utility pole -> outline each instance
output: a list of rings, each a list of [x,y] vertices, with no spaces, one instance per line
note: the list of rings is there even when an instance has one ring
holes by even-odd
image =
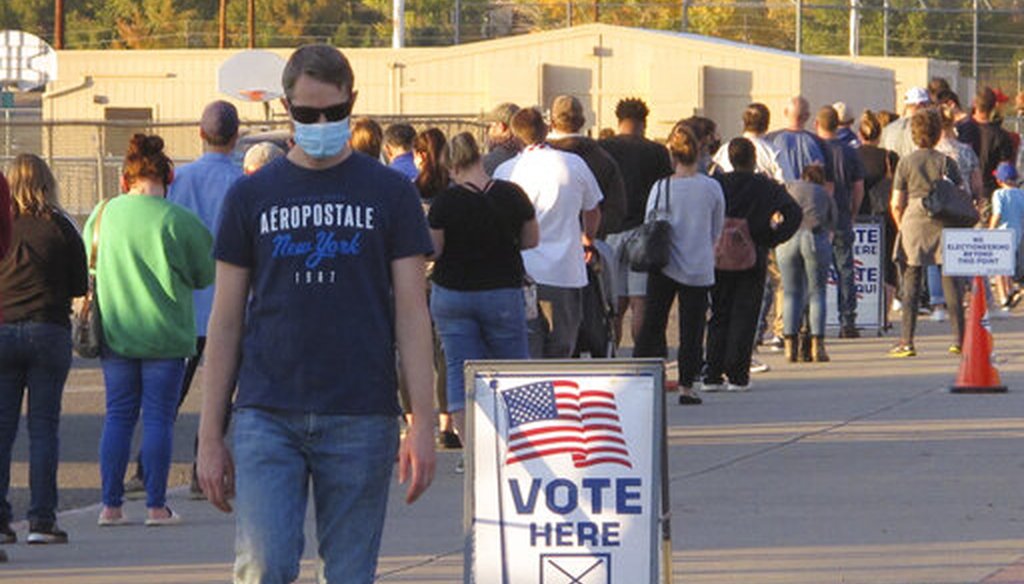
[[[683,32],[689,32],[689,10],[692,0],[682,0],[682,7],[681,30]]]
[[[255,49],[255,0],[248,0],[247,7],[247,17],[248,39],[248,49]]]
[[[455,0],[454,13],[454,44],[459,46],[460,42],[460,35],[461,13],[461,0]]]
[[[978,52],[979,22],[979,0],[973,0],[973,9],[972,54],[972,76],[976,84],[978,79]]]
[[[220,0],[219,7],[219,15],[218,32],[219,40],[218,47],[222,49],[226,48],[226,28],[227,6],[227,0]]]
[[[54,48],[58,50],[64,49],[64,27],[65,21],[64,4],[64,0],[55,0],[54,9]]]
[[[405,0],[393,0],[393,25],[392,48],[397,49],[404,47],[405,27]]]
[[[890,0],[884,0],[883,5],[883,57],[889,57],[889,28],[890,6]]]
[[[600,0],[594,0],[594,6],[593,10],[594,14],[594,22],[596,23],[600,21]]]
[[[859,22],[860,18],[859,9],[859,0],[850,0],[849,31],[849,52],[850,56],[859,56]]]
[[[795,37],[795,53],[802,53],[802,29],[803,7],[803,0],[797,0],[796,5],[796,14]]]

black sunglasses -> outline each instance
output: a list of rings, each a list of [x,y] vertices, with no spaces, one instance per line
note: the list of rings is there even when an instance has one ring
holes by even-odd
[[[350,100],[345,102],[323,108],[319,108],[304,106],[298,106],[294,105],[289,102],[289,108],[291,116],[295,121],[304,124],[311,124],[319,122],[321,113],[328,122],[338,122],[350,116],[352,108],[352,101]]]

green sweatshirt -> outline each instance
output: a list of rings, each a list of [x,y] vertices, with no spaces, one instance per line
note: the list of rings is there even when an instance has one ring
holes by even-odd
[[[160,197],[141,195],[121,195],[107,202],[101,221],[96,271],[96,287],[105,344],[118,355],[134,358],[182,358],[194,354],[196,345],[192,291],[212,285],[214,277],[214,262],[211,255],[212,237],[208,230],[193,213]],[[87,253],[91,255],[92,229],[98,207],[87,220],[83,233]]]

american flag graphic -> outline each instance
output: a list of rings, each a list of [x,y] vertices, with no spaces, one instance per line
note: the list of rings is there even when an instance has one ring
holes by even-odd
[[[577,383],[565,379],[539,382],[509,389],[501,393],[505,404],[509,426],[507,465],[553,455],[570,454],[576,469],[601,464],[616,464],[632,468],[613,393],[601,390],[581,389]]]

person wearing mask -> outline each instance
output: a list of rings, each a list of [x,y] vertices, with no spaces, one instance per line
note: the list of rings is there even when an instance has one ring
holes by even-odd
[[[368,584],[374,580],[392,470],[397,466],[400,482],[410,481],[404,497],[411,504],[431,485],[436,464],[430,391],[431,365],[430,320],[426,302],[424,265],[432,247],[418,195],[410,180],[351,149],[349,121],[356,95],[353,70],[346,57],[331,45],[304,45],[292,53],[281,76],[288,112],[294,123],[296,144],[285,157],[233,186],[226,200],[216,240],[217,286],[211,322],[200,429],[199,474],[204,493],[218,510],[235,513],[236,529],[234,582],[241,584],[289,583],[298,579],[308,502],[312,496],[323,581]],[[401,374],[409,385],[413,413],[404,438],[399,438],[395,349],[401,354]],[[222,423],[237,381],[232,453],[224,440]],[[318,238],[333,241],[336,253],[322,254],[311,251]]]
[[[833,180],[832,195],[838,208],[832,242],[835,267],[838,274],[838,303],[840,327],[839,338],[856,338],[860,336],[856,324],[857,297],[854,264],[854,241],[853,220],[864,198],[864,172],[858,152],[837,135],[840,118],[832,106],[824,106],[817,114],[815,124],[818,137],[823,141],[828,152],[826,172],[830,169]]]
[[[603,240],[608,232],[619,232],[626,210],[625,185],[617,163],[596,141],[580,133],[586,121],[582,104],[577,98],[569,95],[560,95],[554,99],[551,111],[551,129],[548,135],[548,141],[553,148],[578,155],[582,158],[597,180],[603,197],[601,204],[602,221],[598,231],[598,238]]]
[[[540,231],[540,245],[522,252],[524,264],[528,275],[537,285],[539,316],[528,321],[531,358],[568,358],[573,354],[582,320],[582,291],[587,283],[584,248],[591,246],[601,220],[600,203],[603,197],[596,180],[584,161],[574,154],[557,150],[547,144],[547,127],[540,112],[534,108],[525,108],[512,117],[512,127],[517,137],[525,146],[523,152],[499,166],[493,177],[516,183],[526,192],[535,208]]]
[[[917,149],[912,137],[910,122],[913,115],[918,111],[928,106],[930,99],[928,91],[919,87],[912,87],[905,92],[904,99],[904,111],[903,116],[898,118],[887,125],[883,125],[883,129],[880,141],[881,146],[887,150],[895,152],[899,157],[903,158]]]
[[[903,270],[902,293],[902,321],[900,342],[889,351],[889,356],[897,358],[913,357],[917,355],[914,340],[921,290],[923,270],[928,266],[942,264],[941,238],[944,226],[941,220],[931,217],[921,202],[933,189],[937,181],[947,179],[963,189],[959,170],[954,160],[935,150],[942,133],[941,115],[936,110],[924,109],[913,114],[910,126],[915,143],[919,149],[900,159],[896,168],[890,204],[894,219],[899,226],[894,255]],[[942,286],[949,311],[953,340],[948,352],[955,354],[961,353],[964,314],[961,292],[953,277],[942,275]]]
[[[274,160],[285,155],[284,150],[272,142],[262,142],[251,147],[246,152],[243,161],[243,171],[245,175],[249,175],[253,174]]]
[[[826,295],[828,269],[832,262],[832,247],[830,236],[837,219],[837,203],[824,188],[824,171],[820,166],[807,166],[801,180],[788,183],[787,187],[790,194],[801,207],[803,217],[800,228],[792,238],[776,247],[775,252],[782,275],[784,335],[784,350],[786,359],[791,362],[798,361],[798,347],[797,338],[805,312],[805,308],[809,308],[808,321],[811,337],[810,355],[813,362],[826,362],[830,360],[825,349]]]
[[[181,518],[166,505],[166,490],[170,466],[174,419],[186,370],[186,360],[197,353],[193,292],[213,284],[212,237],[202,221],[192,212],[164,198],[174,176],[172,161],[164,152],[164,142],[159,136],[133,135],[123,164],[121,186],[124,194],[99,204],[87,221],[83,232],[90,234],[98,226],[98,244],[96,248],[96,284],[98,307],[102,317],[102,366],[106,390],[106,413],[99,451],[103,506],[98,520],[101,526],[120,525],[128,521],[122,510],[124,491],[124,475],[129,459],[131,438],[141,409],[143,423],[141,457],[144,464],[147,515],[146,524],[156,526],[178,523]]]
[[[667,357],[666,329],[672,304],[678,298],[678,331],[679,337],[678,364],[680,393],[678,400],[681,405],[698,405],[703,402],[694,392],[693,383],[698,380],[703,360],[703,348],[710,289],[715,282],[714,248],[724,225],[725,202],[720,183],[698,172],[700,147],[698,139],[684,123],[677,123],[669,135],[667,146],[675,165],[674,174],[655,183],[648,199],[648,212],[668,209],[671,232],[669,262],[663,269],[650,272],[647,288],[647,313],[634,350],[634,357]]]
[[[487,152],[483,157],[483,166],[489,176],[493,176],[498,166],[517,155],[522,150],[522,145],[514,134],[511,125],[512,118],[521,108],[512,102],[506,102],[498,105],[483,117],[482,121],[488,125],[487,134]]]
[[[385,130],[383,136],[383,151],[389,167],[401,173],[410,181],[415,181],[418,175],[412,150],[414,141],[417,135],[415,129],[408,124],[396,123],[388,126]]]
[[[447,363],[447,411],[452,415],[457,434],[465,440],[465,414],[464,361],[471,359],[525,359],[529,357],[523,287],[525,274],[520,250],[535,248],[539,240],[539,230],[534,208],[526,194],[515,183],[490,179],[483,167],[480,152],[472,134],[464,132],[452,137],[447,158],[454,184],[436,196],[427,216],[436,260],[432,274],[431,313],[442,342]]]
[[[57,182],[44,161],[33,154],[21,154],[14,159],[9,173],[14,202],[0,210],[0,214],[13,213],[11,252],[0,260],[0,309],[6,318],[0,325],[0,544],[14,543],[17,537],[11,527],[12,511],[8,498],[12,452],[26,388],[28,393],[29,467],[31,498],[28,514],[29,528],[27,542],[34,544],[66,543],[69,535],[57,526],[59,439],[59,426],[62,395],[71,364],[71,337],[69,316],[72,298],[85,295],[88,285],[85,249],[80,236],[59,205]]]
[[[237,109],[229,102],[217,100],[204,107],[200,122],[199,136],[203,143],[204,153],[199,159],[176,169],[173,182],[167,188],[167,200],[177,204],[194,213],[211,233],[215,229],[224,199],[229,188],[243,173],[232,160],[231,156],[238,138],[239,120]],[[194,355],[187,358],[177,409],[181,407],[189,392],[196,372],[201,361],[206,342],[206,331],[214,293],[214,286],[193,292],[193,307],[195,316],[196,346]],[[145,492],[145,467],[140,453],[136,460],[135,476],[125,484],[126,495],[131,496],[136,492]],[[203,497],[197,481],[194,462],[190,480],[190,493],[195,499]]]
[[[615,253],[617,309],[615,315],[615,337],[620,343],[623,338],[623,323],[627,309],[631,315],[631,335],[635,342],[642,326],[648,274],[631,270],[625,253],[626,243],[632,236],[635,229],[644,223],[648,196],[652,186],[656,181],[673,173],[671,160],[666,149],[661,145],[645,137],[646,127],[649,110],[645,102],[638,98],[624,98],[617,103],[615,113],[618,123],[616,135],[599,141],[599,145],[616,161],[623,178],[626,196],[626,214],[619,231],[609,231],[606,240]]]
[[[720,178],[725,198],[725,218],[745,219],[756,251],[756,262],[750,269],[737,271],[716,270],[711,296],[711,309],[707,345],[707,368],[703,385],[704,391],[747,391],[749,387],[750,364],[759,313],[766,277],[767,256],[769,249],[789,239],[799,227],[802,219],[801,207],[788,195],[784,186],[772,179],[756,173],[756,148],[746,138],[736,138],[729,142],[729,158],[734,170]]]

